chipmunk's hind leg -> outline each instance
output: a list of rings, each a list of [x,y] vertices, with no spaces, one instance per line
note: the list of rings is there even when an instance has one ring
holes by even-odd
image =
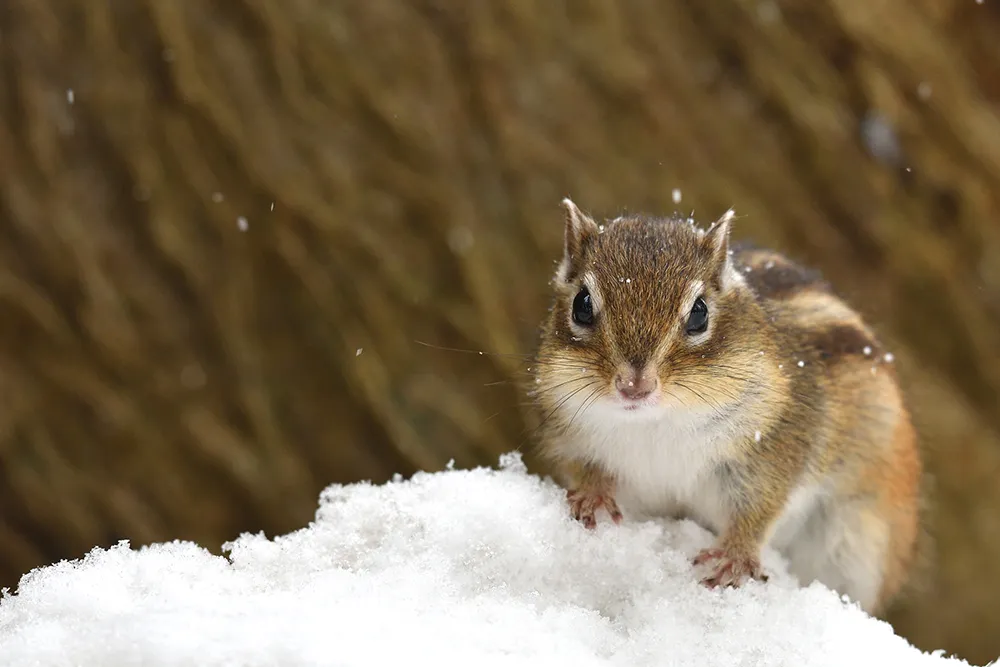
[[[802,528],[800,533],[787,550],[791,573],[806,587],[815,580],[842,595],[846,595],[869,614],[879,613],[886,551],[889,547],[889,527],[869,502],[859,499],[852,501],[822,504]]]

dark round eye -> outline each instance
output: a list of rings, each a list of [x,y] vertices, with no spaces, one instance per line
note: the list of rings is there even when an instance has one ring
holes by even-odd
[[[591,296],[587,288],[583,286],[574,299],[572,309],[572,316],[574,321],[581,325],[588,326],[592,324],[594,319],[593,309]]]
[[[708,322],[708,310],[707,305],[702,297],[698,297],[692,307],[686,326],[686,334],[693,335],[706,331]]]

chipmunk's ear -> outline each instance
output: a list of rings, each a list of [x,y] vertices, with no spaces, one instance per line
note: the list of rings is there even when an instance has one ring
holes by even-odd
[[[729,237],[734,214],[733,210],[730,209],[705,232],[704,242],[709,253],[714,275],[718,281],[720,289],[725,290],[733,271],[730,253]]]
[[[599,228],[596,222],[590,217],[583,213],[571,199],[565,197],[562,201],[562,205],[566,212],[565,221],[564,255],[557,274],[558,279],[565,282],[573,279],[579,269],[579,262],[583,249],[593,236],[599,233]]]

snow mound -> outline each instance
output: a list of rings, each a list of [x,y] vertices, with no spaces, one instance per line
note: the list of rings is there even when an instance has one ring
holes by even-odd
[[[781,665],[808,666],[963,665],[967,663],[916,650],[884,623],[869,617],[819,585],[799,589],[775,552],[764,553],[764,563],[773,575],[767,584],[751,583],[738,590],[711,591],[697,584],[690,557],[712,541],[708,533],[689,521],[603,523],[590,532],[568,518],[563,492],[550,481],[528,474],[518,456],[507,455],[498,469],[450,470],[377,485],[362,483],[325,489],[313,524],[271,541],[260,535],[245,535],[225,546],[230,558],[215,556],[193,543],[173,542],[134,550],[126,543],[90,552],[84,559],[36,569],[23,577],[16,595],[6,594],[0,603],[0,661],[3,665],[162,666],[434,665],[643,666]]]

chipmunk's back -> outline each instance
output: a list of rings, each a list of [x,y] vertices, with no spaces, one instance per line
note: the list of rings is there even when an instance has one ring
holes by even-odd
[[[888,599],[899,590],[916,554],[914,550],[918,529],[918,498],[922,470],[916,438],[894,366],[894,359],[858,312],[839,297],[817,271],[810,270],[771,250],[745,246],[734,249],[733,262],[769,316],[782,351],[778,363],[792,370],[792,394],[800,397],[796,420],[810,421],[805,413],[811,412],[817,427],[812,433],[811,469],[824,472],[846,497],[858,496],[878,499],[870,509],[886,520],[887,531],[870,531],[866,541],[885,550],[884,560],[869,573],[871,596]],[[863,580],[860,566],[855,576]]]
[[[840,361],[852,361],[874,365],[882,365],[892,361],[894,357],[883,349],[876,336],[858,312],[837,295],[818,271],[805,267],[774,251],[743,244],[733,248],[733,264],[757,297],[775,328],[775,334],[781,339],[781,348],[789,354],[788,360],[795,364],[815,362],[833,365]]]

